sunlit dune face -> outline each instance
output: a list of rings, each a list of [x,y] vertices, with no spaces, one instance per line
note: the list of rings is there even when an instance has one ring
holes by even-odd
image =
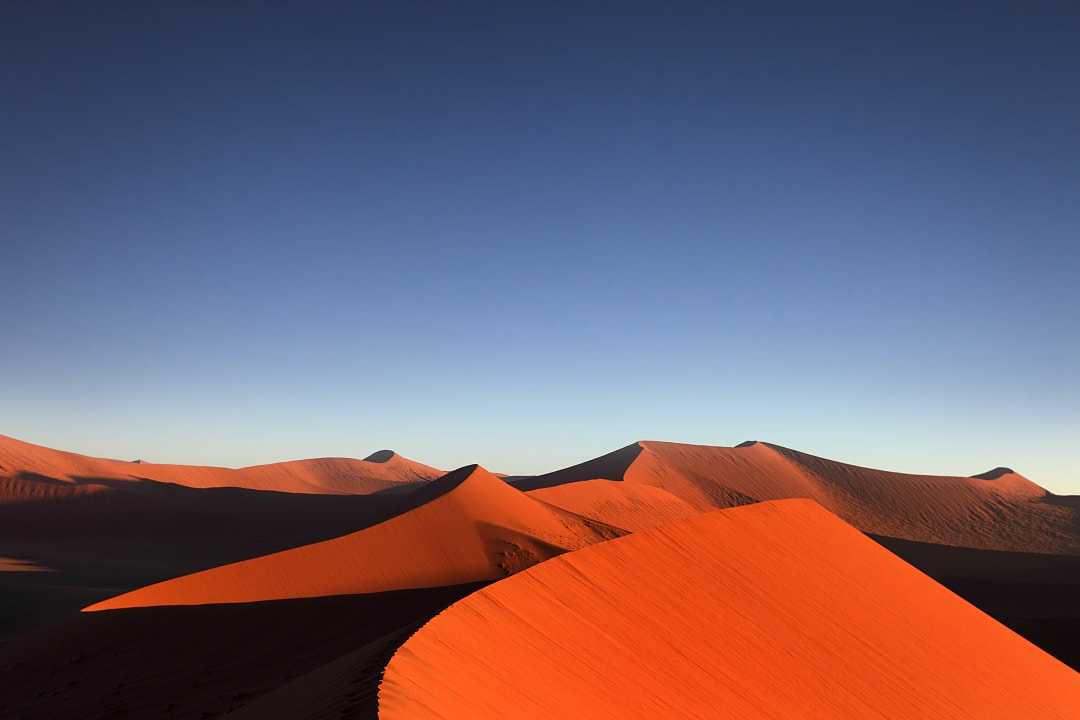
[[[714,717],[753,718],[932,718],[984,720],[1036,717],[1044,720],[1074,718],[1080,705],[1080,676],[972,607],[812,502],[795,500],[706,513],[556,558],[479,591],[448,608],[406,641],[388,664],[378,696],[381,718],[601,718]]]
[[[647,485],[600,479],[593,479],[540,488],[529,492],[532,497],[586,517],[634,532],[669,521],[690,516],[699,512],[687,502],[664,489]]]

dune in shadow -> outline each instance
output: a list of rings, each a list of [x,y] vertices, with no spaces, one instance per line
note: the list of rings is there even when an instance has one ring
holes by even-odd
[[[123,717],[201,720],[231,712],[344,656],[355,658],[359,649],[372,652],[373,667],[350,677],[339,706],[373,715],[378,681],[386,661],[400,642],[422,622],[479,586],[470,585],[366,595],[243,604],[148,608],[80,615],[67,623],[15,640],[0,650],[0,717],[24,720],[92,720]]]
[[[381,521],[409,507],[406,496],[442,472],[387,451],[379,451],[365,460],[331,458],[288,462],[240,469],[158,464],[97,458],[45,448],[0,435],[0,556],[18,558],[21,565],[0,570],[0,640],[55,621],[92,603],[130,589],[201,570],[347,534]],[[49,568],[51,572],[28,573],[29,568]]]
[[[721,707],[725,716],[743,718],[1019,718],[1074,718],[1080,703],[1080,675],[1002,626],[810,500],[788,500],[702,514],[557,557],[473,593],[433,618],[399,648],[387,666],[378,692],[381,718],[605,718],[714,717]]]
[[[408,507],[408,493],[387,491],[366,495],[295,494],[230,488],[197,489],[148,481],[122,481],[99,478],[77,478],[78,486],[96,485],[110,490],[0,504],[0,557],[17,558],[20,564],[0,572],[0,639],[57,621],[89,604],[141,586],[201,570],[347,534],[382,521]],[[50,571],[26,572],[31,568],[46,568]]]

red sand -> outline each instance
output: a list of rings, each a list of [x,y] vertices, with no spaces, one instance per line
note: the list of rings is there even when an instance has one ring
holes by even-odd
[[[99,648],[94,666],[72,666],[75,676],[114,672],[107,650],[121,644],[133,663],[146,656],[139,613],[200,613],[199,617],[229,617],[239,633],[258,632],[243,619],[272,600],[322,603],[339,596],[497,580],[578,548],[516,576],[480,594],[443,614],[479,638],[439,637],[441,648],[431,652],[423,629],[397,657],[386,687],[387,713],[400,698],[407,717],[429,700],[447,716],[471,717],[521,708],[548,716],[716,715],[710,702],[731,709],[730,717],[1006,717],[1018,707],[993,699],[980,706],[968,692],[1013,692],[1012,682],[1050,688],[1042,697],[1074,699],[1076,688],[1060,682],[1060,666],[891,555],[889,562],[850,539],[859,535],[809,502],[789,501],[718,513],[709,510],[788,497],[812,498],[866,532],[936,543],[916,561],[949,579],[965,561],[942,556],[943,544],[1066,554],[1080,552],[1080,501],[1052,495],[1014,472],[1000,468],[973,478],[908,475],[846,465],[759,442],[732,448],[642,442],[556,473],[506,482],[474,465],[423,483],[435,470],[383,452],[364,460],[312,460],[235,470],[135,463],[58,452],[0,436],[0,636],[22,632],[36,669],[0,703],[43,710],[39,717],[85,716],[98,690],[71,684],[58,693],[52,676],[69,661],[48,655],[54,641],[25,629],[85,605],[92,622],[74,645]],[[263,677],[256,660],[212,683],[162,690],[186,672],[175,662],[166,675],[123,670],[138,685],[108,691],[112,709],[157,707],[167,696],[178,717],[197,717],[211,707],[243,709],[244,717],[321,717],[366,709],[382,667],[408,629],[387,625],[387,635],[358,645],[328,645],[288,673]],[[187,658],[197,666],[230,652],[227,635],[208,632]],[[1050,595],[1023,609],[1034,617],[1074,596],[1042,582]],[[978,579],[972,594],[992,610],[1012,597]],[[630,712],[617,703],[637,684],[645,692]],[[584,548],[630,531],[640,533],[642,548],[622,540]],[[1057,717],[1036,701],[1021,717]],[[482,658],[474,654],[484,642],[507,645]],[[1062,639],[1071,613],[1046,629]],[[984,665],[1011,669],[1016,656],[1015,682]],[[464,661],[447,672],[441,651]],[[1010,583],[1032,563],[1003,573]],[[27,654],[7,654],[17,670]],[[261,490],[213,486],[251,483]],[[743,679],[743,655],[754,678]]]
[[[596,479],[538,489],[528,492],[530,496],[589,518],[595,519],[631,532],[641,530],[665,522],[691,516],[700,512],[679,497],[664,489],[648,485]]]
[[[195,488],[232,487],[302,493],[349,494],[366,494],[438,477],[442,471],[386,451],[381,451],[364,460],[345,458],[327,458],[300,460],[236,469],[217,467],[160,464],[98,458],[46,448],[0,435],[0,503],[63,497],[104,490],[110,482],[144,480],[184,485]]]
[[[764,443],[747,443],[737,447],[716,447],[645,441],[571,468],[517,482],[518,486],[545,500],[618,527],[623,505],[632,505],[635,529],[650,525],[645,497],[639,491],[618,501],[611,499],[618,491],[585,480],[606,479],[665,490],[667,495],[656,495],[656,524],[672,517],[671,495],[698,510],[731,507],[757,501],[788,498],[811,498],[865,532],[925,542],[979,548],[1066,554],[1080,552],[1080,513],[1077,508],[1056,501],[1047,491],[1015,472],[1003,468],[976,478],[904,474],[870,469],[824,459]]]
[[[86,605],[150,583],[355,532],[402,512],[411,490],[421,487],[440,472],[384,452],[365,460],[308,460],[237,470],[105,460],[50,449],[0,436],[0,556],[24,561],[18,565],[0,560],[0,640],[76,613]],[[49,568],[52,572],[27,572],[35,568]],[[271,492],[267,488],[288,489],[296,492]],[[210,485],[258,487],[214,487]]]
[[[414,508],[381,523],[346,536],[200,572],[152,585],[89,606],[88,611],[147,606],[227,603],[365,593],[460,584],[502,577],[547,558],[619,534],[527,496],[478,466],[468,466],[455,471],[417,491]]]
[[[1076,719],[1080,705],[1080,676],[937,584],[813,502],[793,500],[703,514],[552,559],[474,593],[442,612],[406,641],[389,662],[379,692],[380,718],[655,718],[659,717],[804,718]]]

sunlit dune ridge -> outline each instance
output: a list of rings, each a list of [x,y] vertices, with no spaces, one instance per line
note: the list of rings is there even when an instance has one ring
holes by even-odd
[[[554,558],[467,596],[434,618],[403,644],[388,664],[379,691],[380,718],[599,718],[716,717],[719,707],[728,718],[806,718],[1073,719],[1080,707],[1080,676],[874,543],[811,500],[786,500],[703,514]]]

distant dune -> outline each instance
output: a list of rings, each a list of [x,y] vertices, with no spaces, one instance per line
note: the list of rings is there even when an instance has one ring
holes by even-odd
[[[593,519],[617,526],[628,531],[637,531],[665,522],[697,514],[699,510],[678,496],[663,488],[640,483],[624,483],[619,481],[603,479],[594,479],[531,490],[528,495]]]
[[[403,644],[387,665],[379,693],[379,718],[600,718],[715,717],[756,718],[924,718],[957,719],[1076,718],[1080,702],[1080,676],[988,617],[812,502],[791,500],[702,514],[556,558],[471,594],[434,618]]]
[[[1003,467],[976,477],[913,475],[859,467],[760,442],[745,443],[735,448],[642,441],[588,462],[546,475],[517,479],[514,485],[548,501],[616,526],[629,507],[633,529],[649,525],[649,504],[654,504],[657,523],[685,511],[677,500],[697,511],[736,506],[768,499],[811,498],[858,528],[876,534],[919,541],[976,548],[1068,554],[1080,552],[1080,511],[1022,476]],[[596,480],[623,481],[625,488],[587,481]],[[646,497],[639,486],[662,490]]]
[[[332,494],[367,494],[437,477],[444,472],[388,451],[380,451],[363,460],[347,458],[326,458],[299,460],[235,469],[218,467],[158,464],[142,461],[128,461],[98,458],[47,448],[0,435],[0,503],[52,498],[107,490],[118,482],[147,480],[196,488],[231,487],[284,492]]]
[[[382,450],[365,460],[326,459],[297,461],[237,470],[103,459],[55,450],[0,436],[0,558],[0,639],[76,613],[85,605],[149,583],[353,532],[401,512],[407,491],[421,486],[441,472]]]
[[[377,525],[343,537],[213,569],[153,585],[89,606],[88,611],[148,606],[246,602],[375,592],[460,584],[502,577],[571,549],[616,536],[615,531],[529,497],[476,465],[461,468],[424,487],[409,499],[415,507]]]

